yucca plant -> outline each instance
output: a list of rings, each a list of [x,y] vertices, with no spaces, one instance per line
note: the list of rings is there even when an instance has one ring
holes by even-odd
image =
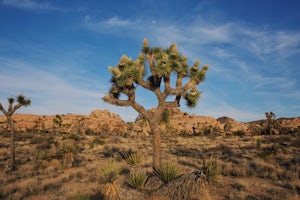
[[[220,185],[220,178],[221,172],[217,164],[217,160],[212,157],[211,158],[207,160],[203,160],[202,171],[204,173],[205,177],[205,181],[210,184],[215,185]]]
[[[110,162],[109,165],[106,166],[100,169],[99,173],[100,183],[112,183],[116,180],[119,175],[121,171],[121,168],[112,162]]]
[[[124,155],[124,159],[130,167],[134,167],[141,163],[143,155],[141,153],[137,152],[128,152],[130,153],[125,153]]]
[[[119,200],[120,198],[120,189],[119,184],[115,182],[121,171],[121,168],[115,164],[111,161],[110,162],[107,166],[106,166],[100,169],[99,176],[101,185],[101,189],[100,190],[105,200]]]
[[[159,168],[155,169],[155,174],[165,183],[167,183],[176,178],[181,174],[181,172],[177,166],[175,164],[171,163],[163,163]]]
[[[131,169],[130,173],[127,177],[126,182],[132,187],[136,189],[140,189],[143,188],[148,177],[146,174],[146,172],[141,168]]]

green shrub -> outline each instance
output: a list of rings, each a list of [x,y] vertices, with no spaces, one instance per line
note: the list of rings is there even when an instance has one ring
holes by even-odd
[[[130,153],[125,153],[124,155],[124,159],[127,163],[128,165],[132,167],[136,166],[141,163],[143,155],[141,153],[137,152],[128,152]]]
[[[217,160],[211,157],[209,160],[203,160],[202,170],[205,175],[205,180],[210,184],[215,185],[219,185],[220,178],[221,172],[217,164]]]
[[[131,170],[129,175],[127,177],[126,182],[132,187],[136,189],[140,189],[143,188],[147,179],[147,176],[144,170],[140,168],[135,169]]]
[[[256,144],[256,149],[259,151],[261,151],[261,147],[262,143],[261,139],[257,139]]]
[[[170,111],[167,109],[165,109],[162,114],[161,122],[168,123],[169,121]]]
[[[175,164],[171,163],[164,163],[157,169],[155,169],[155,174],[165,183],[167,183],[174,179],[178,177],[181,173],[177,166]]]

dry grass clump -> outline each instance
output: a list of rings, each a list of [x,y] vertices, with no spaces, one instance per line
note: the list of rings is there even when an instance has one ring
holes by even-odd
[[[159,168],[155,169],[155,174],[165,183],[167,183],[174,179],[176,179],[181,173],[180,169],[173,163],[163,163]]]

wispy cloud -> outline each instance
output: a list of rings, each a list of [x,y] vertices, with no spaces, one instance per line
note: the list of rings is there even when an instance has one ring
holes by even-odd
[[[237,87],[240,86],[247,90],[258,91],[262,91],[269,90],[270,92],[293,93],[297,87],[297,81],[290,77],[285,76],[285,73],[281,73],[283,69],[274,70],[273,68],[282,65],[290,56],[297,55],[300,51],[300,32],[292,32],[281,30],[262,29],[232,22],[219,22],[211,23],[207,21],[199,19],[183,24],[169,22],[161,20],[155,24],[148,22],[142,18],[138,21],[115,17],[101,20],[100,23],[92,23],[89,21],[88,25],[96,30],[109,30],[109,34],[119,34],[121,32],[127,32],[127,37],[131,37],[135,39],[140,39],[140,37],[148,37],[149,41],[154,45],[167,46],[174,42],[177,43],[182,53],[189,56],[193,60],[203,56],[206,62],[212,64],[212,70],[208,73],[213,73],[218,79],[227,80]],[[215,116],[226,115],[245,121],[258,118],[263,116],[254,112],[241,109],[230,105],[229,102],[220,106],[217,101],[215,106],[205,113]],[[218,84],[212,87],[220,87]],[[265,100],[271,97],[266,96]],[[223,98],[219,96],[215,98]]]
[[[138,29],[141,25],[139,20],[122,19],[117,16],[112,17],[107,19],[99,20],[95,19],[92,15],[87,15],[84,17],[84,21],[87,28],[93,31],[100,32],[110,33],[118,35],[120,34],[120,30],[125,30],[128,32],[122,32],[123,35],[130,34],[131,34],[131,31]]]
[[[120,115],[124,121],[134,121],[138,114],[132,108],[116,107],[106,103],[101,99],[108,88],[104,87],[101,87],[101,82],[99,80],[91,81],[86,80],[82,75],[80,80],[78,75],[76,81],[68,79],[64,74],[59,74],[41,69],[33,64],[25,61],[0,57],[1,68],[0,71],[0,75],[1,89],[0,100],[6,107],[6,98],[23,93],[24,95],[32,100],[32,105],[25,109],[18,111],[20,113],[43,114],[43,115],[52,114],[63,114],[75,112],[79,114],[89,114],[92,110],[99,109],[107,109]],[[49,66],[47,67],[51,68],[53,67]]]
[[[259,30],[251,29],[243,27],[239,27],[239,34],[245,38],[241,41],[241,45],[246,48],[260,58],[263,59],[270,58],[267,60],[273,59],[277,60],[277,61],[281,59],[285,59],[290,56],[298,54],[300,51],[299,43],[300,45],[300,32],[277,31],[267,30]]]
[[[3,5],[16,7],[18,8],[32,10],[51,10],[60,11],[64,11],[64,9],[57,7],[48,2],[39,2],[32,0],[2,0],[0,3]]]
[[[222,57],[237,54],[239,50],[247,51],[250,54],[263,60],[275,60],[285,59],[300,52],[300,32],[290,32],[282,30],[277,31],[261,29],[236,23],[210,23],[200,19],[183,24],[178,24],[162,21],[154,24],[144,19],[137,20],[123,19],[117,16],[97,21],[95,20],[91,20],[91,16],[87,15],[85,17],[85,21],[90,30],[99,31],[109,30],[109,33],[115,34],[119,34],[119,29],[129,32],[132,37],[140,36],[142,35],[151,37],[151,39],[155,40],[161,45],[168,45],[171,43],[175,42],[184,48],[186,46],[193,49],[198,48],[199,45],[228,45],[234,47],[231,51],[218,48],[218,49],[212,48],[207,50],[216,50],[216,55]]]
[[[34,113],[38,111],[41,113],[72,112],[71,108],[75,108],[73,110],[86,112],[90,110],[78,109],[79,105],[95,106],[97,99],[99,102],[101,96],[100,91],[92,90],[87,90],[86,88],[82,88],[78,85],[62,76],[39,68],[29,63],[23,61],[1,58],[0,59],[1,65],[6,69],[1,71],[0,78],[2,91],[1,98],[6,98],[9,96],[13,96],[22,93],[27,96],[31,97],[34,103],[30,109],[33,110]]]

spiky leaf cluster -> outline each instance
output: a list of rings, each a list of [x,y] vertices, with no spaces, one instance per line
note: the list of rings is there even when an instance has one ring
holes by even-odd
[[[158,78],[163,77],[169,77],[172,72],[179,74],[184,77],[188,75],[189,70],[189,66],[187,62],[187,57],[181,55],[177,48],[177,44],[171,44],[169,48],[165,49],[154,47],[152,48],[148,46],[148,42],[145,38],[143,45],[143,49],[142,52],[146,54],[150,53],[155,55],[155,71]]]
[[[203,81],[205,78],[206,71],[207,71],[209,67],[210,66],[206,65],[200,70],[199,69],[200,61],[198,60],[196,60],[193,66],[192,68],[191,66],[190,73],[190,78],[196,81],[197,84]]]
[[[21,104],[26,107],[27,105],[28,107],[31,103],[31,100],[30,99],[26,99],[24,95],[20,94],[22,95],[18,95],[16,98],[17,102]]]
[[[192,108],[196,106],[201,94],[196,87],[195,87],[191,89],[187,94],[185,98],[186,102],[186,104],[187,106]]]
[[[217,160],[212,157],[211,158],[207,160],[203,160],[202,169],[202,170],[205,175],[205,180],[210,184],[214,185],[218,185],[220,184],[221,172],[218,166],[217,161]]]
[[[11,97],[7,99],[9,103],[9,104],[13,104],[15,100],[13,97]]]
[[[133,61],[132,58],[129,58],[125,55],[123,55],[120,60],[117,66],[113,67],[109,66],[108,68],[111,72],[112,73],[112,77],[111,81],[113,84],[110,90],[110,94],[115,98],[119,98],[120,93],[125,89],[131,89],[135,87],[134,84],[140,78],[144,75],[144,68],[143,64],[145,61],[145,59],[142,54],[138,57],[136,61]]]
[[[139,189],[143,188],[145,184],[148,177],[145,171],[141,168],[131,169],[129,176],[128,174],[126,181],[130,186],[134,188]]]
[[[180,176],[181,172],[179,168],[173,163],[164,163],[157,169],[155,169],[155,174],[165,183],[167,183],[176,178],[179,176]]]
[[[166,77],[170,76],[170,75],[172,71],[171,60],[170,62],[169,58],[168,54],[167,54],[163,52],[159,52],[161,53],[157,53],[156,59],[156,63],[155,68],[156,72],[159,77]]]

